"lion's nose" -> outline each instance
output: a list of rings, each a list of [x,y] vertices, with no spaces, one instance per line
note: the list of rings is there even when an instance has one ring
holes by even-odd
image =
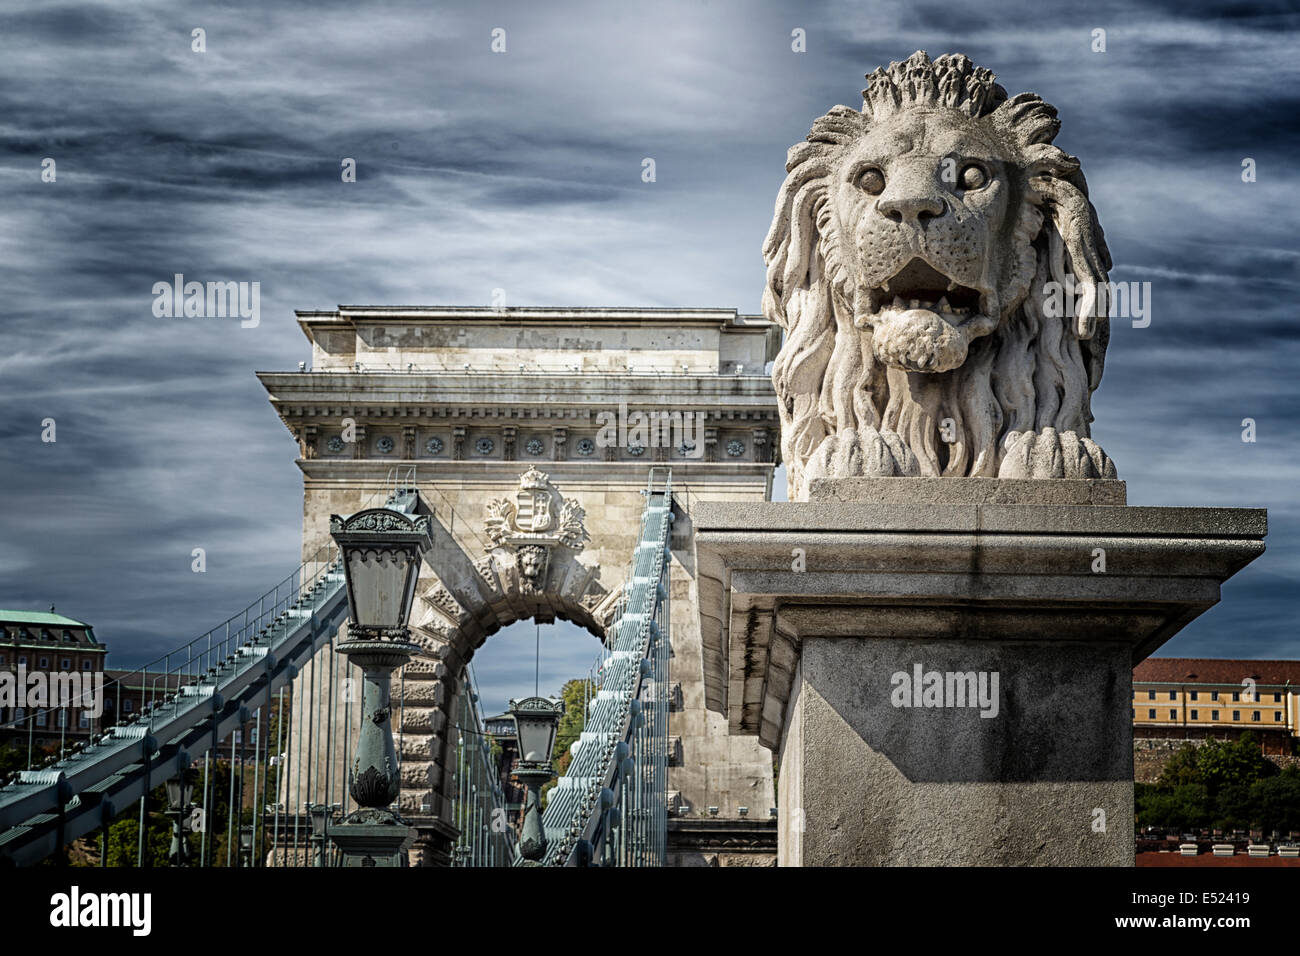
[[[933,197],[913,197],[882,198],[877,204],[878,212],[895,223],[911,222],[920,225],[929,219],[941,215],[945,207],[940,199]]]

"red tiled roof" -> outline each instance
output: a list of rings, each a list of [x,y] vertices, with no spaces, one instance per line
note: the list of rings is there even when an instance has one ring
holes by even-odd
[[[1133,682],[1229,684],[1239,684],[1247,677],[1262,685],[1300,684],[1300,660],[1248,660],[1181,658],[1148,658],[1133,669]]]

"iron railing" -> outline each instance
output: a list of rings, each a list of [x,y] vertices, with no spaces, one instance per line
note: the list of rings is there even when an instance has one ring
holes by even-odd
[[[671,470],[651,469],[639,538],[622,599],[607,642],[610,651],[567,772],[552,791],[542,819],[548,844],[542,862],[550,866],[583,865],[663,866],[666,862],[667,694],[669,632],[668,582],[672,512]],[[656,471],[665,472],[658,487]]]

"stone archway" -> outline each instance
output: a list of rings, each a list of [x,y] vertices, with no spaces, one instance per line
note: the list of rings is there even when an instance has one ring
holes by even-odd
[[[470,555],[433,514],[433,546],[425,557],[431,573],[421,580],[418,605],[412,614],[412,637],[425,651],[405,668],[401,722],[401,811],[420,827],[423,856],[440,859],[452,835],[452,776],[456,735],[451,733],[467,664],[490,635],[515,621],[531,619],[544,623],[564,618],[602,638],[614,617],[621,588],[602,585],[600,567],[580,560],[587,535],[584,510],[575,498],[565,499],[546,474],[530,467],[520,478],[514,500],[502,498],[489,501],[484,526],[491,551],[478,557]]]

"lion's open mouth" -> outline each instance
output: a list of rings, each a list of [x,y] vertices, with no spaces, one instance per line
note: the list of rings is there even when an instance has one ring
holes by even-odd
[[[871,330],[873,352],[879,360],[892,367],[912,372],[939,373],[950,371],[965,362],[970,342],[990,332],[996,324],[995,308],[986,296],[951,279],[918,258],[914,258],[893,276],[854,301],[854,323],[857,328]]]
[[[960,324],[963,319],[981,311],[981,297],[978,291],[955,282],[919,258],[914,258],[897,273],[877,287],[868,289],[870,313],[876,315],[888,309],[899,311],[911,309],[924,309],[940,315],[947,315],[954,324]]]

